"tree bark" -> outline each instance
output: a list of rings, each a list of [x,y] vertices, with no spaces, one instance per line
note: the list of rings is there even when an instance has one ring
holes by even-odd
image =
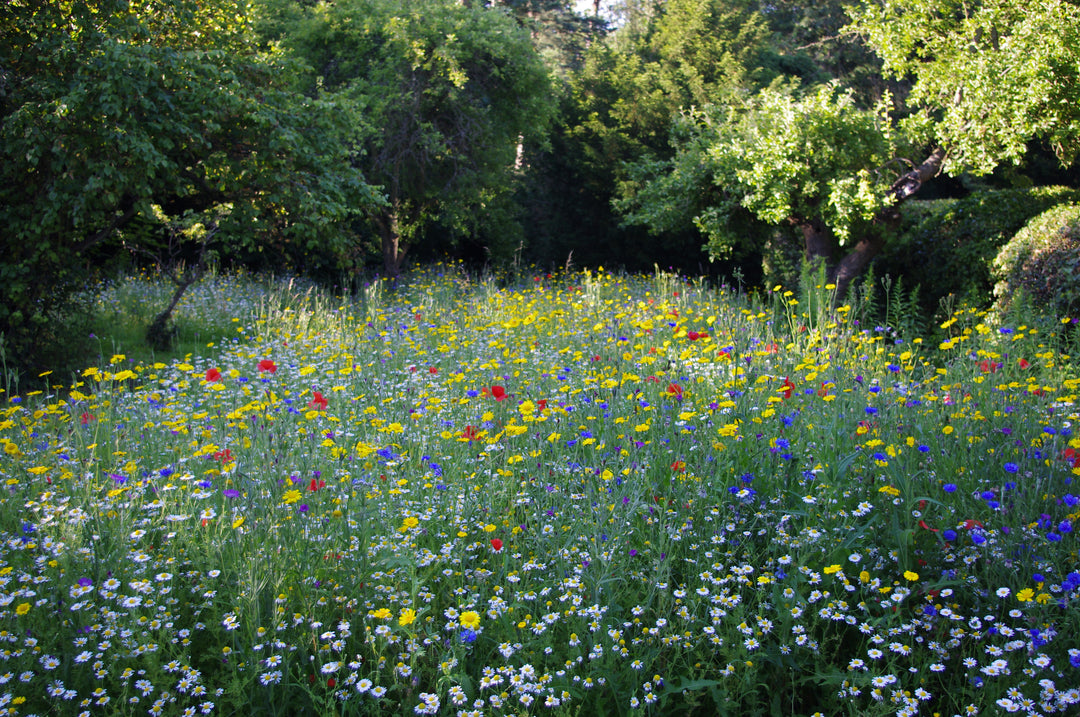
[[[384,265],[384,270],[388,276],[395,277],[399,275],[402,264],[407,248],[401,242],[397,202],[394,202],[389,209],[377,218],[376,222],[379,228]]]
[[[835,240],[832,234],[824,223],[818,220],[800,222],[798,226],[804,238],[804,257],[807,262],[815,266],[822,264],[829,270],[832,265],[835,246]]]

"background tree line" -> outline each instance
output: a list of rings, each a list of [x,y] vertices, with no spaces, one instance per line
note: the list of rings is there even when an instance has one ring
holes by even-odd
[[[910,257],[966,256],[978,242],[1004,243],[1037,211],[1074,198],[1065,190],[1028,191],[1038,185],[1076,184],[1075,160],[1080,132],[1080,7],[1072,0],[912,0],[903,4],[737,0],[622,0],[583,4],[554,0],[154,0],[138,4],[123,0],[13,0],[0,9],[0,222],[5,251],[0,256],[0,331],[7,360],[21,366],[50,363],[47,347],[65,343],[78,288],[118,267],[153,263],[176,278],[178,293],[212,263],[301,273],[333,280],[362,271],[396,275],[407,261],[455,256],[477,265],[672,267],[692,273],[741,274],[750,285],[793,278],[802,259],[815,262],[843,288],[877,260],[883,270],[920,276]],[[988,226],[964,236],[946,212],[988,215]],[[998,217],[983,192],[1008,189],[1025,194]],[[953,198],[940,217],[904,207],[933,196]],[[986,281],[963,287],[949,274],[927,293],[989,290]]]

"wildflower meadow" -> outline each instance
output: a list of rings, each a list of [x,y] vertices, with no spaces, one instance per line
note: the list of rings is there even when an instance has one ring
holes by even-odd
[[[1080,514],[1080,435],[1074,434],[1080,378],[1069,354],[1070,319],[1036,327],[960,308],[926,339],[868,323],[857,305],[834,306],[828,285],[798,295],[779,287],[756,297],[667,274],[624,276],[598,270],[502,281],[478,279],[447,265],[365,285],[343,298],[288,282],[224,276],[191,289],[177,319],[207,326],[198,352],[175,360],[133,360],[106,347],[76,377],[49,375],[7,383],[0,401],[0,712],[12,715],[686,715],[939,715],[1080,714],[1080,575],[1076,524]],[[117,313],[160,300],[169,287],[134,278],[101,288],[99,307]]]

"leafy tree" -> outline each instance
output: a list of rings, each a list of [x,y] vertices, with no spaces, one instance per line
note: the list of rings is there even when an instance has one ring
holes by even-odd
[[[12,0],[0,9],[0,210],[5,251],[0,260],[0,281],[5,287],[5,301],[0,308],[0,329],[10,350],[28,358],[94,250],[136,224],[153,227],[155,206],[168,216],[228,209],[228,218],[219,226],[219,240],[254,245],[269,231],[283,241],[313,243],[341,239],[340,222],[356,207],[378,199],[345,155],[355,123],[348,108],[299,95],[286,85],[293,68],[279,56],[256,49],[244,1],[153,0],[137,4],[122,0],[91,2]],[[154,231],[127,232],[127,241],[142,241]]]
[[[877,236],[867,231],[869,222],[889,203],[884,172],[893,150],[879,114],[858,108],[851,94],[829,84],[802,98],[785,89],[768,89],[753,97],[710,106],[700,111],[686,113],[676,125],[675,140],[678,150],[670,161],[641,161],[631,167],[640,188],[618,204],[627,222],[643,224],[655,231],[667,231],[690,223],[704,233],[713,256],[725,256],[748,241],[762,242],[768,233],[754,230],[754,224],[795,228],[802,236],[806,259],[829,261],[858,233],[864,234],[842,268],[867,252],[862,245]]]
[[[882,59],[886,74],[914,81],[907,102],[913,114],[903,122],[908,135],[932,148],[940,157],[938,164],[947,172],[989,173],[1003,162],[1020,164],[1033,137],[1047,140],[1064,163],[1073,162],[1080,147],[1080,4],[1066,0],[1035,2],[1028,0],[916,0],[901,4],[871,0],[852,10],[852,29],[865,35],[869,44]]]
[[[284,39],[314,67],[312,84],[362,107],[365,131],[353,159],[369,180],[381,186],[388,202],[367,212],[380,238],[385,271],[396,275],[410,247],[434,224],[461,234],[479,229],[488,205],[498,204],[512,185],[522,145],[541,138],[552,115],[549,77],[526,32],[502,8],[465,7],[454,0],[345,0],[315,7]]]
[[[534,223],[534,244],[545,249],[549,260],[563,261],[571,250],[576,261],[608,262],[615,260],[632,267],[693,261],[695,271],[702,243],[690,224],[655,239],[636,227],[620,227],[610,202],[624,192],[629,177],[623,164],[646,157],[670,158],[669,127],[680,110],[716,101],[743,86],[756,86],[772,78],[756,72],[769,30],[749,3],[730,3],[719,0],[636,0],[623,4],[620,27],[610,35],[594,40],[585,54],[583,67],[570,77],[562,106],[563,125],[552,139],[552,150],[534,163],[536,187],[533,196],[541,201]]]
[[[854,27],[882,57],[886,73],[912,82],[902,121],[858,108],[851,94],[828,88],[803,97],[770,89],[748,102],[727,102],[690,116],[676,134],[677,152],[672,160],[635,163],[636,190],[620,205],[629,220],[662,232],[677,221],[692,221],[706,235],[713,254],[729,250],[740,222],[799,227],[807,259],[824,261],[841,292],[883,247],[889,225],[897,219],[896,207],[941,172],[986,174],[1002,162],[1020,162],[1031,139],[1046,138],[1065,162],[1073,160],[1080,142],[1080,7],[1063,1],[1038,5],[1021,0],[991,0],[980,3],[920,0],[902,4],[870,2],[854,13]],[[904,137],[902,148],[893,138]]]

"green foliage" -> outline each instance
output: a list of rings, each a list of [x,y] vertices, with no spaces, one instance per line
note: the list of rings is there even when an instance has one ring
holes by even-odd
[[[353,158],[368,180],[380,184],[388,203],[366,213],[381,238],[386,271],[395,274],[410,246],[421,239],[429,226],[440,225],[452,232],[473,233],[482,225],[487,204],[512,187],[519,148],[542,138],[553,111],[548,74],[529,37],[504,10],[464,6],[451,0],[350,0],[308,9],[282,41],[313,67],[307,81],[308,89],[362,108],[364,120]]]
[[[908,202],[901,205],[901,220],[898,228],[874,263],[876,274],[903,277],[909,287],[919,287],[922,312],[928,317],[936,311],[942,299],[950,295],[984,307],[990,302],[993,285],[991,265],[1000,248],[1034,216],[1057,204],[1080,198],[1078,191],[1060,187],[980,191],[961,199],[946,199]]]
[[[722,256],[748,239],[743,227],[748,220],[772,226],[821,224],[832,232],[841,246],[856,227],[867,222],[888,203],[888,178],[882,169],[891,155],[889,139],[876,114],[856,107],[851,94],[828,85],[802,98],[782,89],[768,89],[748,100],[712,106],[683,116],[675,131],[678,152],[670,161],[640,161],[631,167],[638,191],[618,204],[628,223],[644,224],[660,232],[691,220],[707,238],[709,251]]]
[[[1017,293],[1021,292],[1031,300],[1038,313],[1051,317],[1072,316],[1080,309],[1080,204],[1070,203],[1056,206],[1033,218],[1000,250],[993,262],[994,276],[1000,280],[994,285],[995,309],[1007,310]]]
[[[0,67],[4,68],[0,114],[0,216],[6,251],[1,264],[7,299],[0,308],[0,328],[21,363],[40,353],[39,331],[87,272],[91,251],[115,239],[117,231],[151,215],[155,204],[173,216],[232,204],[231,220],[221,226],[221,240],[249,248],[264,240],[308,246],[343,240],[342,219],[377,197],[346,158],[354,127],[350,108],[297,94],[288,85],[295,68],[277,53],[259,51],[251,32],[246,3],[230,0],[204,4],[190,0],[156,1],[133,6],[125,1],[40,3],[18,0],[0,9]],[[148,236],[130,232],[125,241],[141,241]]]
[[[1002,162],[1020,163],[1033,136],[1047,139],[1066,165],[1077,155],[1080,139],[1080,7],[1067,0],[1032,3],[1015,0],[984,0],[972,4],[951,0],[917,0],[902,3],[868,0],[852,10],[853,29],[862,34],[884,62],[884,70],[892,76],[915,78],[908,102],[915,113],[906,121],[910,133],[949,151],[944,168],[953,173],[966,170],[983,175]]]

